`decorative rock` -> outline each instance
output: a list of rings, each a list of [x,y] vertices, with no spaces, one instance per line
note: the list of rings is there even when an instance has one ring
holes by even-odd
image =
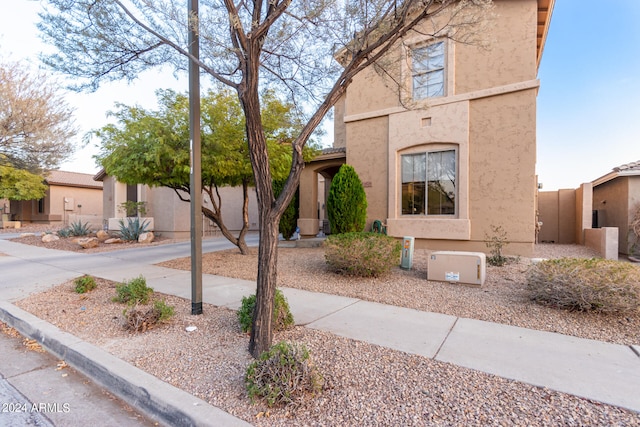
[[[188,326],[184,329],[188,332],[192,332],[198,329],[197,328],[196,326]]]
[[[44,234],[42,237],[41,241],[44,243],[48,243],[59,240],[60,239],[59,236],[58,236],[54,234]]]
[[[30,237],[35,236],[35,233],[21,233],[19,237],[21,238],[26,237]]]
[[[77,243],[84,249],[94,248],[98,246],[99,242],[97,238],[91,237],[89,238],[84,238],[78,239]]]
[[[141,233],[138,239],[138,243],[152,243],[155,237],[153,232],[144,232],[146,233]]]
[[[111,238],[104,241],[105,244],[115,244],[122,243],[122,240],[119,238]]]
[[[104,230],[100,230],[96,233],[96,237],[100,242],[104,242],[110,238],[109,234],[105,231]]]

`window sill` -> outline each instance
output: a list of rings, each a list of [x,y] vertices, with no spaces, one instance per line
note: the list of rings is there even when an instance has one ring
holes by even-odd
[[[423,239],[454,240],[470,240],[470,220],[453,218],[405,217],[397,219],[387,219],[387,234],[396,237],[410,236]]]

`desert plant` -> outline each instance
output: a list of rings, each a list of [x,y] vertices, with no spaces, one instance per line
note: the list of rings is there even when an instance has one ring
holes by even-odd
[[[128,217],[134,217],[139,215],[144,217],[146,214],[146,202],[143,201],[139,202],[128,200],[120,204],[119,209],[122,212]]]
[[[149,224],[150,223],[146,220],[141,223],[139,218],[138,217],[134,218],[127,218],[127,222],[126,226],[122,219],[119,220],[120,228],[120,236],[122,240],[129,241],[137,241],[141,234],[145,233]]]
[[[71,237],[73,236],[72,232],[70,228],[63,228],[59,230],[55,233],[60,237],[65,238]],[[45,234],[51,234],[50,232],[46,232]]]
[[[174,314],[174,307],[167,305],[164,300],[154,300],[154,305],[144,312],[136,306],[130,310],[124,310],[123,313],[125,320],[124,325],[125,329],[142,332],[152,328],[155,324],[167,322]]]
[[[573,311],[590,311],[602,313],[623,313],[634,312],[640,309],[640,267],[627,263],[612,260],[598,259],[561,258],[561,259],[546,260],[533,265],[527,273],[527,286],[532,300],[543,305],[561,308]]]
[[[349,233],[328,236],[324,244],[325,252],[325,260],[332,271],[341,274],[364,277],[377,277],[386,273],[399,264],[401,251],[401,243],[392,237],[378,233],[363,232],[359,233]]]
[[[145,278],[142,276],[138,277],[116,285],[116,295],[113,299],[114,302],[126,303],[130,305],[141,304],[145,304],[148,302],[149,298],[153,292],[153,288],[147,286]]]
[[[285,342],[280,342],[271,347],[268,352],[263,352],[258,359],[248,366],[245,377],[245,386],[252,401],[256,399],[264,399],[269,406],[278,405],[290,405],[299,403],[307,396],[312,396],[321,392],[324,381],[316,366],[312,363],[309,352],[305,345]]]
[[[93,277],[88,275],[84,275],[74,280],[75,288],[75,293],[85,293],[95,289],[97,285]]]
[[[91,229],[88,223],[84,223],[84,225],[79,219],[78,221],[71,223],[68,228],[70,229],[72,235],[75,236],[83,236],[87,235],[91,233]]]
[[[328,196],[326,207],[332,234],[336,234],[352,232],[359,232],[363,231],[366,223],[367,207],[366,193],[358,175],[353,167],[344,163],[332,180]]]
[[[507,233],[501,226],[490,225],[492,234],[485,233],[485,243],[490,252],[490,256],[486,258],[488,263],[493,266],[503,266],[509,260],[502,253],[503,248],[508,244]]]
[[[278,289],[276,289],[275,294],[274,301],[273,320],[274,330],[285,330],[294,324],[294,320],[287,300],[283,293]],[[241,328],[243,332],[250,332],[256,303],[256,294],[242,298],[241,306],[237,313]]]
[[[628,250],[630,255],[634,257],[640,256],[640,204],[635,208],[635,212],[633,213],[632,220],[629,226],[629,246]]]
[[[298,202],[298,191],[296,191],[293,198],[281,217],[279,224],[279,230],[285,240],[289,240],[294,234],[297,227],[297,220],[299,215]],[[273,187],[275,196],[278,197],[284,186],[285,181],[273,181]]]

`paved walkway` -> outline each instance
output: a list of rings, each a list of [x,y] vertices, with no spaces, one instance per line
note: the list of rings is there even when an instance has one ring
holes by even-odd
[[[351,298],[286,288],[282,289],[288,300],[296,322],[307,327],[419,355],[640,412],[640,346],[625,346],[475,320],[373,303]],[[0,260],[0,319],[14,326],[22,332],[44,342],[48,349],[111,390],[128,400],[139,400],[139,409],[175,425],[202,421],[205,426],[214,418],[217,425],[242,425],[246,424],[217,409],[146,374],[94,347],[58,330],[51,325],[13,306],[10,302],[83,274],[119,281],[142,274],[156,291],[191,299],[190,273],[151,265],[161,261],[189,255],[189,243],[93,254],[81,254],[56,251],[0,240]],[[203,275],[203,302],[238,309],[242,297],[255,292],[255,282],[210,275]],[[203,252],[232,247],[222,239],[210,239],[203,242]]]

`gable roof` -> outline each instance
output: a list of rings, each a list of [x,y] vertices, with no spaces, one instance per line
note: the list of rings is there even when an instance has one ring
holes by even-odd
[[[103,183],[98,181],[94,181],[93,176],[94,175],[81,173],[53,170],[46,175],[45,182],[50,185],[54,185],[70,187],[90,188],[99,189],[103,189]]]
[[[611,172],[591,182],[594,187],[598,185],[603,184],[616,178],[624,176],[640,176],[640,160],[637,161],[621,165],[613,168]]]

